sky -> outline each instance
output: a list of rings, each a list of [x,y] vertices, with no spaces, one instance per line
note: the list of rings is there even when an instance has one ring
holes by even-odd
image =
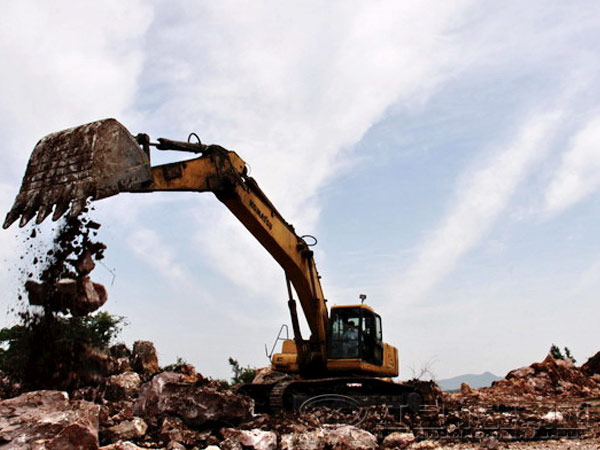
[[[384,341],[399,347],[403,379],[428,366],[438,379],[487,371],[503,376],[512,369],[543,359],[551,345],[567,346],[581,364],[599,350],[600,241],[596,225],[600,216],[600,52],[600,6],[599,2],[522,1],[266,1],[53,1],[24,0],[5,4],[0,25],[0,139],[4,149],[0,175],[0,211],[9,211],[35,143],[50,132],[113,116],[133,133],[182,140],[195,131],[205,143],[215,143],[237,152],[250,166],[252,175],[299,235],[312,234],[319,240],[314,250],[328,304],[354,304],[362,293],[383,319]],[[107,286],[109,299],[103,309],[128,319],[121,338],[129,344],[138,339],[154,341],[163,365],[182,357],[207,376],[229,379],[228,357],[250,366],[266,366],[265,343],[270,349],[281,325],[290,323],[284,274],[277,264],[213,195],[186,193],[124,194],[96,202],[92,218],[102,224],[100,239],[108,245],[105,259],[92,276]],[[0,327],[16,322],[11,314],[29,259],[27,232],[14,226],[0,232]],[[180,154],[153,154],[155,164],[180,159]],[[52,240],[52,224],[43,225],[40,241]]]

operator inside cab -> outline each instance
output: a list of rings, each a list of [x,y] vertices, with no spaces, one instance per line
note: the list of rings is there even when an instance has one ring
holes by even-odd
[[[361,359],[373,364],[382,365],[383,347],[380,316],[373,311],[368,305],[334,306],[331,310],[328,358],[337,359]]]

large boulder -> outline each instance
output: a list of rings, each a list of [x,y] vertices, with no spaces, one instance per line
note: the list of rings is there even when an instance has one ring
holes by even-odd
[[[98,449],[99,406],[83,400],[70,400],[67,393],[59,391],[32,391],[7,400],[0,401],[0,440],[3,450],[52,450],[56,449],[91,450]]]
[[[92,282],[89,277],[85,276],[78,279],[63,278],[54,283],[39,283],[33,280],[29,280],[25,283],[25,287],[28,293],[28,297],[30,305],[43,306],[57,312],[70,313],[74,316],[80,317],[90,313],[100,308],[107,300],[107,292],[104,286],[98,283]]]
[[[179,417],[189,426],[199,427],[209,423],[223,423],[234,424],[249,418],[252,412],[252,401],[244,396],[238,395],[229,390],[222,389],[218,383],[203,381],[196,383],[187,383],[185,375],[172,372],[164,372],[155,376],[151,381],[144,384],[141,388],[134,406],[134,415],[149,417],[165,413]]]
[[[134,342],[131,359],[131,364],[134,371],[143,375],[152,375],[160,371],[156,349],[151,341],[138,341]]]

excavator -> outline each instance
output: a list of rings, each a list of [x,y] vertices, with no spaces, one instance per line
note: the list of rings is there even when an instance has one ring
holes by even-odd
[[[311,404],[357,407],[366,405],[389,404],[415,413],[424,402],[423,388],[414,385],[395,383],[391,379],[399,374],[398,350],[383,341],[381,317],[365,303],[327,307],[313,253],[306,236],[299,236],[292,225],[285,220],[248,172],[246,163],[234,152],[217,145],[204,145],[195,133],[190,134],[186,142],[160,138],[154,143],[147,134],[133,135],[115,119],[105,119],[47,135],[37,143],[29,160],[20,191],[2,227],[7,228],[17,220],[22,228],[34,218],[38,224],[51,215],[55,221],[65,215],[76,217],[83,211],[90,200],[98,200],[122,193],[145,193],[170,191],[212,192],[251,233],[283,269],[286,279],[293,338],[283,339],[281,351],[271,355],[271,366],[274,371],[292,375],[284,381],[245,385],[242,391],[255,399],[257,410],[274,411],[284,409],[299,409]],[[196,156],[186,160],[152,166],[150,148],[191,153]],[[310,331],[310,337],[302,336],[294,290]]]

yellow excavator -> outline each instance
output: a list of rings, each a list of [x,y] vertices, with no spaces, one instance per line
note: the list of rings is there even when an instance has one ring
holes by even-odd
[[[20,191],[3,225],[5,229],[18,220],[21,228],[35,217],[38,224],[51,214],[54,221],[68,213],[72,217],[79,216],[89,200],[98,200],[124,192],[137,193],[172,191],[212,192],[229,209],[282,267],[286,277],[293,338],[283,340],[281,352],[272,354],[272,369],[297,376],[280,382],[246,385],[244,392],[254,397],[258,410],[269,410],[297,408],[311,401],[356,405],[391,404],[415,412],[423,402],[423,393],[413,385],[395,383],[388,379],[400,373],[397,348],[383,342],[381,317],[371,308],[363,303],[343,306],[334,306],[328,311],[313,253],[304,237],[298,236],[248,173],[246,163],[234,152],[217,145],[204,145],[194,132],[185,142],[160,138],[154,143],[146,133],[134,136],[115,119],[105,119],[48,135],[38,142],[29,161]],[[194,159],[153,166],[150,161],[151,149],[189,152],[197,155]],[[310,336],[307,340],[301,335],[294,290],[310,329]]]

